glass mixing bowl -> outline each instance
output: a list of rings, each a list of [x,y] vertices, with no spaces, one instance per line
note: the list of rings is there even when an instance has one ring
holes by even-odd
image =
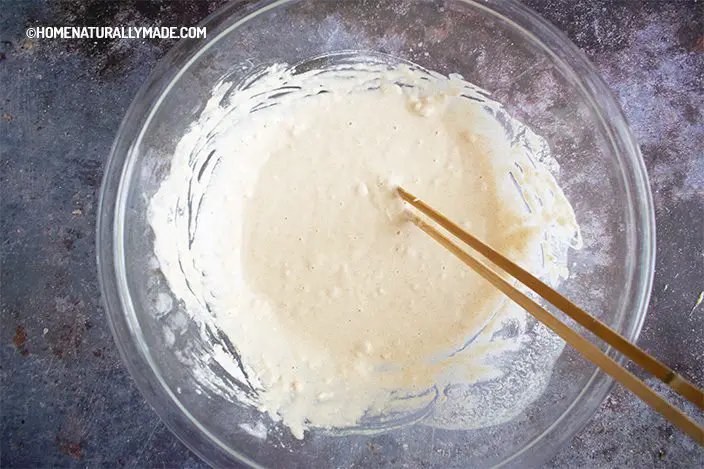
[[[586,423],[608,392],[613,381],[567,346],[556,364],[546,392],[510,423],[477,430],[440,430],[417,424],[375,433],[339,435],[314,430],[299,442],[272,422],[265,438],[247,424],[260,417],[257,411],[197,390],[191,370],[182,363],[200,336],[172,298],[153,256],[153,234],[147,220],[147,202],[167,173],[176,143],[202,110],[214,84],[225,77],[235,82],[263,67],[275,63],[304,64],[315,57],[353,51],[387,54],[444,74],[457,73],[486,90],[514,116],[548,141],[561,169],[557,179],[574,208],[584,236],[585,248],[570,254],[571,275],[559,291],[634,341],[643,322],[651,285],[654,259],[654,219],[646,174],[639,151],[616,101],[585,57],[563,34],[516,1],[420,0],[280,0],[230,4],[206,19],[207,41],[183,41],[167,54],[133,101],[116,138],[103,183],[98,226],[98,263],[104,301],[117,346],[140,390],[171,430],[197,454],[214,466],[231,467],[243,462],[253,467],[336,468],[369,467],[529,467],[541,464]]]

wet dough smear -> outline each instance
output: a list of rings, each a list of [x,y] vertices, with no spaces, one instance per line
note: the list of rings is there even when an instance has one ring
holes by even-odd
[[[512,391],[513,399],[469,399],[475,383],[499,382],[517,372],[499,358],[528,346],[525,315],[408,221],[405,207],[392,190],[400,182],[483,240],[554,283],[566,275],[567,247],[579,247],[579,231],[571,208],[547,167],[557,168],[545,142],[509,116],[483,92],[456,75],[445,77],[413,67],[364,62],[297,74],[282,66],[270,68],[233,92],[229,83],[219,85],[201,116],[179,143],[170,171],[150,203],[150,221],[155,234],[155,253],[173,295],[182,301],[192,320],[221,330],[236,347],[254,393],[247,395],[233,390],[228,397],[257,407],[276,421],[282,420],[299,439],[307,428],[349,428],[415,421],[443,427],[473,428],[509,420],[540,394],[562,344],[545,336],[544,353],[532,355],[546,362],[542,374],[524,377]],[[211,345],[215,359],[239,380],[235,359],[216,344]],[[201,369],[202,385],[225,395],[218,378]],[[510,321],[513,333],[499,334]]]

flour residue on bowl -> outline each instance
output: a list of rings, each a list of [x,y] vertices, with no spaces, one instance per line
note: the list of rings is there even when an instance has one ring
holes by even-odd
[[[299,439],[307,429],[372,429],[415,422],[446,428],[477,428],[509,421],[542,394],[563,344],[408,221],[405,207],[392,189],[399,183],[508,256],[555,285],[567,275],[567,249],[581,244],[574,213],[552,175],[558,169],[545,141],[508,115],[481,90],[456,75],[447,77],[408,65],[388,65],[369,58],[303,72],[282,65],[270,67],[242,84],[218,84],[200,117],[178,144],[169,173],[150,202],[149,217],[155,236],[155,254],[172,293],[203,332],[203,353],[189,362],[205,390],[253,406],[289,427]]]

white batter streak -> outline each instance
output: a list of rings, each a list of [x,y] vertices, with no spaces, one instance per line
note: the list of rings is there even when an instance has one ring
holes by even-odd
[[[545,143],[459,76],[445,77],[408,66],[391,67],[371,62],[294,74],[283,66],[272,67],[234,90],[228,83],[218,86],[200,118],[179,144],[168,175],[150,203],[150,221],[155,234],[155,253],[174,296],[182,301],[192,320],[224,332],[237,349],[255,396],[232,390],[230,397],[253,405],[286,424],[299,439],[309,427],[341,428],[418,420],[441,427],[470,428],[505,422],[540,395],[563,344],[540,330],[528,339],[524,313],[505,301],[503,296],[405,219],[404,206],[392,190],[395,183],[403,186],[530,270],[554,282],[566,275],[566,248],[579,246],[579,230],[572,210],[547,167],[557,168]],[[240,381],[246,381],[233,356],[214,343],[211,356]],[[218,378],[202,370],[202,386],[228,395]],[[488,382],[480,396],[472,386]],[[505,363],[510,353],[520,357]]]

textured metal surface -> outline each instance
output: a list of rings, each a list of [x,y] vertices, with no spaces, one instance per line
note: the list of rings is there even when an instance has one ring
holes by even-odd
[[[2,257],[0,312],[0,467],[162,467],[201,468],[206,466],[168,431],[138,393],[120,360],[100,304],[95,265],[94,226],[102,168],[120,121],[138,87],[172,42],[158,40],[66,41],[25,39],[25,28],[34,25],[191,25],[216,8],[222,1],[171,2],[7,1],[0,3],[0,253]],[[589,55],[621,102],[642,148],[655,198],[658,241],[656,274],[652,299],[639,344],[695,382],[704,384],[704,304],[693,308],[704,285],[704,117],[704,23],[704,5],[698,1],[647,2],[576,0],[529,0],[528,4],[568,34]],[[551,468],[584,467],[703,467],[704,451],[617,385],[587,426],[546,465]]]

